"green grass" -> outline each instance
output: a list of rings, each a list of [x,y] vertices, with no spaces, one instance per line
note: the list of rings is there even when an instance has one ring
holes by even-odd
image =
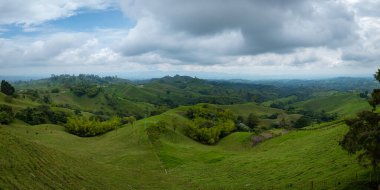
[[[252,113],[256,114],[257,116],[261,117],[260,121],[259,127],[260,126],[266,128],[270,128],[272,124],[278,124],[281,120],[283,118],[288,122],[295,121],[301,117],[301,115],[297,114],[290,114],[286,113],[286,111],[280,109],[264,106],[253,102],[251,103],[227,105],[220,106],[222,107],[231,110],[234,114],[243,116],[244,117],[248,117],[249,114]],[[278,114],[278,118],[276,119],[263,119],[262,117],[265,116],[269,116],[273,114]]]
[[[175,141],[167,137],[163,138],[159,151],[159,155],[169,172],[179,177],[184,181],[190,180],[199,187],[207,189],[209,188],[218,189],[225,187],[229,189],[242,189],[250,187],[269,187],[273,186],[277,188],[282,189],[291,184],[293,188],[304,189],[304,185],[309,185],[312,181],[316,183],[327,183],[329,188],[334,187],[334,180],[345,182],[340,188],[347,184],[346,182],[354,180],[357,171],[359,175],[367,175],[367,170],[360,167],[354,157],[350,156],[339,147],[338,142],[347,130],[347,126],[341,125],[334,127],[316,130],[302,131],[295,131],[285,135],[268,140],[252,148],[249,141],[250,133],[235,133],[228,136],[221,140],[218,145],[213,146],[209,146],[185,140],[187,138],[178,133]],[[181,138],[185,139],[183,141],[177,140]]]
[[[96,175],[101,177],[101,182],[108,185],[112,189],[176,189],[175,183],[171,183],[172,176],[166,174],[158,158],[145,133],[143,123],[139,122],[134,126],[126,126],[117,130],[108,133],[102,136],[90,138],[82,138],[69,134],[64,131],[63,127],[55,125],[49,125],[27,126],[15,123],[10,126],[4,126],[0,128],[19,137],[61,152],[72,157],[80,159],[90,160],[92,165],[97,168]],[[75,166],[80,166],[80,162],[78,162]],[[76,181],[80,184],[82,182]],[[102,189],[101,187],[96,189]]]
[[[229,135],[213,146],[201,144],[183,135],[183,125],[192,122],[181,115],[189,107],[179,107],[159,115],[140,120],[134,126],[128,125],[98,137],[84,138],[78,137],[65,132],[62,126],[48,124],[44,125],[30,126],[17,120],[9,126],[0,126],[0,165],[2,172],[0,176],[0,188],[11,189],[164,189],[248,189],[264,187],[282,189],[291,186],[287,189],[307,189],[312,181],[317,185],[324,182],[328,190],[332,188],[336,182],[342,182],[337,189],[341,189],[348,185],[347,181],[353,181],[356,175],[363,176],[367,175],[368,170],[360,167],[354,156],[350,156],[339,147],[338,142],[347,131],[347,127],[340,123],[323,124],[310,130],[293,131],[288,134],[267,140],[251,148],[251,133],[239,132]],[[251,112],[261,115],[278,113],[288,117],[296,117],[296,115],[288,115],[283,111],[250,103],[225,106],[235,112],[247,115]],[[165,120],[171,125],[175,122],[179,124],[174,132],[172,126],[168,126],[169,132],[161,135],[159,142],[152,145],[145,131],[146,126],[160,120]],[[42,177],[33,179],[37,175]],[[321,189],[319,185],[315,189]]]
[[[0,189],[84,189],[107,188],[107,184],[102,182],[102,176],[96,174],[97,167],[90,160],[71,157],[58,151],[36,143],[31,142],[15,136],[4,130],[2,126],[0,128],[0,169],[1,173],[0,178]]]
[[[337,93],[331,95],[321,96],[317,96],[308,100],[300,102],[295,103],[294,106],[299,109],[311,110],[316,111],[320,111],[324,110],[330,113],[337,113],[341,116],[346,117],[354,116],[358,112],[364,110],[370,110],[371,108],[366,100],[353,93]]]

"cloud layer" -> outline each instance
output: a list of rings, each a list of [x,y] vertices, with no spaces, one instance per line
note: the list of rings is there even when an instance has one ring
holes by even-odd
[[[164,73],[211,73],[237,75],[247,78],[254,78],[259,75],[307,76],[370,75],[379,65],[380,51],[379,47],[380,15],[377,11],[380,5],[377,1],[311,1],[297,0],[286,2],[280,0],[264,1],[236,0],[237,1],[217,0],[203,1],[199,0],[187,1],[165,0],[160,1],[150,0],[134,0],[108,1],[104,0],[70,1],[26,1],[0,2],[0,74],[21,74],[19,68],[29,68],[36,72],[59,72],[78,73],[83,72],[106,73],[143,73],[147,74]],[[39,32],[35,35],[27,35],[28,28],[37,27],[52,20],[63,19],[80,13],[83,9],[102,11],[110,8],[119,9],[124,13],[126,19],[134,20],[135,25],[129,29],[117,28],[99,28],[86,32],[63,30],[52,30]],[[8,30],[10,25],[23,28],[25,34],[9,37],[2,37],[1,33]]]

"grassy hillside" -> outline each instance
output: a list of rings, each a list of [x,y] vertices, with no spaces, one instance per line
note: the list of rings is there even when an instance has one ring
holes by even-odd
[[[349,181],[353,181],[357,172],[359,176],[367,174],[367,170],[360,167],[354,157],[351,157],[339,147],[338,142],[347,130],[347,126],[341,125],[334,127],[316,130],[296,131],[264,142],[255,147],[250,147],[250,134],[241,132],[232,134],[221,140],[218,145],[214,146],[203,145],[190,140],[188,138],[177,132],[173,134],[163,136],[159,150],[159,156],[162,161],[169,172],[179,177],[184,181],[190,180],[198,187],[219,189],[223,187],[230,189],[240,189],[254,187],[274,187],[282,189],[290,185],[294,188],[303,189],[312,182],[321,184],[325,183],[328,188],[333,187],[336,179],[343,184],[338,188],[343,188]]]
[[[279,99],[272,99],[280,96],[274,88],[263,86],[235,85],[206,81],[194,78],[176,76],[156,79],[138,84],[134,84],[115,78],[108,82],[96,77],[90,78],[101,89],[97,95],[91,98],[86,95],[78,97],[67,87],[67,83],[59,84],[50,81],[38,81],[34,84],[22,83],[19,87],[38,89],[40,97],[33,101],[29,95],[11,99],[0,93],[0,104],[11,105],[15,111],[30,106],[41,105],[42,97],[46,95],[51,96],[51,109],[72,113],[78,108],[86,117],[93,114],[106,115],[120,114],[143,116],[155,110],[158,115],[138,120],[134,125],[128,124],[100,136],[83,138],[67,133],[63,126],[48,124],[31,126],[16,119],[11,125],[0,125],[0,189],[189,189],[309,189],[311,183],[315,189],[344,189],[357,178],[368,179],[368,170],[359,166],[354,156],[350,156],[342,150],[338,143],[348,129],[340,120],[308,127],[303,130],[295,130],[252,146],[252,135],[259,135],[247,132],[236,132],[224,137],[216,145],[207,145],[199,143],[185,136],[184,126],[194,122],[184,117],[189,106],[182,106],[160,113],[172,106],[202,102],[235,102],[230,105],[214,105],[230,110],[237,115],[246,117],[253,112],[260,118],[260,125],[265,129],[285,118],[288,122],[295,121],[301,117],[296,110],[325,111],[329,113],[337,113],[341,116],[348,117],[363,109],[369,109],[367,102],[356,94],[331,91],[321,91],[302,101],[295,96],[285,96]],[[147,127],[162,120],[167,123],[166,128],[155,141],[147,132]],[[275,101],[296,107],[294,112],[268,107]],[[266,94],[273,100],[261,104],[253,102]],[[60,88],[59,93],[51,93],[51,88]],[[255,94],[260,88],[264,90],[263,94]],[[279,115],[271,119],[271,115]],[[74,76],[70,80],[77,80]]]
[[[174,133],[172,128],[168,126],[169,132],[161,135],[159,143],[152,146],[145,131],[145,126],[160,120],[171,121],[175,120],[182,124],[190,121],[178,114],[184,111],[187,107],[182,107],[163,114],[138,121],[134,126],[129,125],[101,136],[89,138],[82,138],[66,133],[61,126],[51,125],[28,126],[17,122],[9,126],[0,126],[2,133],[11,134],[20,139],[29,139],[22,144],[28,144],[57,152],[64,161],[71,162],[66,157],[72,157],[73,163],[67,164],[83,173],[85,179],[91,181],[93,177],[87,178],[85,174],[100,178],[101,183],[112,189],[221,189],[249,189],[253,187],[267,187],[274,186],[278,188],[283,188],[290,185],[295,188],[302,189],[312,181],[316,183],[326,183],[326,187],[333,187],[336,179],[341,183],[340,189],[347,184],[347,180],[353,180],[357,171],[359,176],[366,175],[367,170],[358,166],[354,157],[350,157],[338,146],[338,142],[347,129],[344,125],[316,130],[297,131],[265,141],[257,146],[251,148],[250,141],[251,134],[244,132],[234,133],[224,138],[215,146],[204,145],[196,142],[183,135],[181,124]],[[16,178],[27,184],[31,183],[26,174]],[[72,183],[86,187],[86,183],[74,178]],[[7,173],[19,173],[14,168],[6,167]],[[15,149],[14,155],[23,155],[23,149]],[[39,157],[44,157],[51,152],[39,152]],[[92,170],[81,167],[83,162],[87,163]],[[14,175],[6,175],[11,180],[16,180]],[[60,165],[60,159],[51,163],[52,164]],[[15,183],[16,187],[23,189],[23,185]],[[2,186],[10,184],[2,181]],[[8,156],[0,160],[9,160]],[[101,185],[95,189],[103,189]],[[22,161],[30,156],[25,156]],[[30,163],[36,163],[32,159]]]
[[[278,124],[283,118],[288,122],[290,122],[295,121],[301,117],[301,115],[297,114],[288,114],[285,110],[273,108],[265,106],[255,103],[244,103],[246,104],[242,104],[224,105],[220,107],[222,107],[231,110],[234,114],[239,115],[246,117],[251,113],[255,114],[260,118],[260,122],[259,126],[261,126],[265,128],[270,128],[272,124]],[[274,114],[278,114],[278,117],[275,119],[267,119],[268,115],[269,116]]]
[[[354,116],[358,112],[364,110],[370,110],[371,108],[367,101],[364,99],[359,97],[358,94],[352,93],[335,93],[335,94],[320,96],[316,96],[307,100],[295,103],[293,106],[299,109],[311,110],[316,111],[320,111],[324,110],[330,113],[337,113],[341,116],[347,117],[348,116]]]
[[[107,184],[101,182],[102,176],[96,174],[97,167],[92,164],[92,162],[86,159],[74,158],[58,151],[39,144],[28,141],[13,135],[6,131],[2,125],[0,128],[0,169],[1,173],[0,178],[0,189],[96,189],[107,188]]]
[[[5,131],[23,139],[27,139],[33,143],[53,149],[71,157],[82,160],[72,164],[67,164],[67,166],[80,167],[83,162],[94,168],[94,172],[91,175],[100,177],[100,183],[105,184],[111,189],[177,189],[171,175],[166,174],[144,131],[143,123],[139,122],[134,126],[126,126],[115,131],[110,132],[102,136],[90,138],[83,138],[72,135],[64,131],[63,127],[55,125],[48,125],[28,126],[21,124],[15,123],[10,126],[1,126],[1,130]],[[104,189],[101,185],[90,189]],[[10,168],[6,168],[11,172],[17,172]],[[15,155],[22,154],[15,151]],[[83,183],[80,181],[75,181],[79,184]],[[41,153],[42,158],[46,153]],[[22,189],[23,186],[16,186]],[[32,183],[27,181],[24,183]]]

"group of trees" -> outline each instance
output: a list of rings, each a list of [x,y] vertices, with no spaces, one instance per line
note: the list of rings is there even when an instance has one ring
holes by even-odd
[[[51,110],[49,106],[45,105],[40,105],[42,106],[34,107],[35,108],[28,107],[24,109],[23,109],[16,113],[16,118],[17,118],[29,124],[34,125],[50,123],[57,124],[63,124],[67,122],[67,118],[68,116],[65,112],[59,111],[55,111]]]
[[[96,119],[90,119],[86,117],[81,117],[75,116],[77,117],[69,117],[66,124],[65,125],[66,130],[70,133],[79,136],[83,137],[87,137],[96,136],[118,128],[122,125],[121,119],[117,117],[114,117],[109,120],[104,121],[100,121]]]
[[[89,83],[102,84],[106,84],[111,82],[122,81],[124,80],[120,79],[116,76],[111,76],[101,77],[97,75],[89,74],[80,74],[76,76],[76,75],[63,74],[61,75],[54,75],[54,74],[48,79],[52,82],[55,82],[62,83],[66,85],[70,85],[85,82]]]
[[[70,89],[75,95],[80,97],[81,96],[86,95],[91,98],[92,98],[98,95],[101,90],[101,88],[96,85],[85,84],[83,83],[81,84],[79,84],[71,86]]]
[[[193,121],[193,124],[186,125],[185,130],[185,134],[191,138],[199,142],[207,144],[214,144],[219,141],[220,138],[229,134],[236,129],[235,124],[235,116],[231,111],[205,104],[200,106],[194,106],[187,110],[186,116]]]
[[[338,117],[339,116],[335,113],[327,113],[327,112],[323,110],[319,112],[300,110],[296,113],[298,113],[302,115],[293,125],[294,128],[302,128],[310,125],[313,123],[319,123],[333,121],[337,119]]]

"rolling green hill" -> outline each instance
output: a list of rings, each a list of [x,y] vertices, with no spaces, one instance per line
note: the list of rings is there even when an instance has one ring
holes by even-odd
[[[27,139],[22,143],[58,152],[61,158],[71,157],[73,161],[70,165],[74,168],[78,167],[85,177],[91,183],[91,177],[87,178],[85,174],[98,177],[98,181],[112,189],[246,189],[268,187],[272,186],[282,189],[288,186],[297,189],[303,189],[313,181],[315,186],[324,184],[328,189],[334,187],[334,183],[339,182],[338,190],[346,187],[355,177],[357,172],[359,176],[367,176],[367,170],[359,167],[354,157],[349,156],[339,147],[338,142],[347,129],[344,125],[314,130],[295,131],[288,134],[265,141],[257,146],[251,148],[250,141],[251,134],[246,132],[234,133],[226,137],[214,146],[204,145],[194,141],[182,134],[182,124],[175,132],[169,125],[167,133],[161,135],[158,143],[151,144],[145,131],[145,127],[160,120],[171,121],[175,120],[181,123],[191,122],[180,115],[187,107],[182,107],[139,121],[133,126],[129,125],[101,136],[89,138],[82,138],[66,133],[61,126],[51,125],[28,126],[17,122],[9,126],[0,126],[1,134],[9,134],[20,139]],[[87,187],[85,182],[72,178],[72,182],[78,186]],[[17,164],[22,163],[30,157],[24,156],[20,160],[8,159]],[[18,178],[26,184],[33,182],[27,180],[26,175]],[[23,155],[23,149],[15,149],[14,155]],[[18,173],[14,168],[7,167],[7,173]],[[86,162],[91,169],[82,168],[81,162]],[[44,157],[51,152],[40,152],[39,156]],[[103,188],[93,183],[99,190]],[[15,185],[22,189],[22,185]],[[59,159],[56,164],[60,164]]]
[[[307,100],[295,103],[293,106],[299,109],[311,110],[316,111],[320,111],[324,110],[330,113],[337,113],[341,116],[347,117],[355,115],[357,112],[365,110],[370,110],[371,108],[367,101],[364,99],[359,97],[359,95],[355,93],[336,93],[327,95],[319,96],[315,96]]]
[[[158,153],[160,158],[169,172],[174,174],[185,181],[191,179],[192,182],[198,186],[207,189],[219,189],[225,187],[228,189],[244,189],[268,187],[272,186],[278,189],[283,189],[289,185],[297,189],[304,189],[312,182],[321,184],[325,182],[328,189],[334,186],[334,180],[338,180],[342,184],[339,189],[346,185],[355,178],[357,172],[359,176],[367,174],[367,170],[360,167],[354,157],[351,157],[340,148],[338,142],[347,130],[347,127],[343,125],[335,125],[335,127],[303,131],[295,131],[288,134],[265,141],[257,146],[251,147],[250,134],[245,132],[234,133],[224,138],[216,146],[207,146],[190,140],[178,132],[162,136],[161,143],[158,147]]]
[[[102,177],[96,174],[97,167],[90,161],[86,159],[74,158],[62,153],[58,150],[54,150],[43,145],[25,140],[10,133],[4,130],[2,125],[0,128],[0,169],[1,173],[0,178],[0,189],[92,189],[99,188],[97,189],[107,188],[107,184],[101,182]]]
[[[274,124],[278,124],[283,118],[289,122],[298,120],[302,115],[293,113],[298,110],[324,111],[346,117],[353,116],[356,112],[370,108],[365,100],[352,92],[322,91],[314,92],[309,96],[285,95],[278,94],[283,90],[263,85],[236,84],[202,80],[197,78],[174,76],[135,83],[115,78],[100,78],[92,75],[87,79],[92,86],[101,89],[94,97],[86,95],[76,96],[70,85],[77,85],[82,82],[75,77],[67,76],[59,81],[43,80],[18,84],[19,97],[9,98],[0,92],[0,104],[11,105],[14,111],[43,104],[50,106],[52,110],[58,110],[73,114],[75,110],[80,110],[84,116],[101,115],[111,116],[117,114],[138,116],[139,120],[133,124],[128,124],[102,135],[94,137],[79,137],[68,133],[63,126],[50,124],[36,125],[32,126],[18,120],[8,125],[0,125],[0,189],[206,189],[310,189],[312,184],[314,189],[358,189],[361,182],[368,179],[369,170],[358,165],[355,157],[349,155],[340,148],[339,142],[348,129],[340,120],[310,126],[300,130],[270,129]],[[185,126],[194,123],[184,116],[189,106],[200,102],[214,103],[215,108],[230,109],[234,114],[246,117],[251,113],[255,113],[259,118],[264,133],[234,132],[224,137],[214,145],[206,145],[195,141],[185,135]],[[146,130],[161,120],[166,122],[165,129],[155,138]],[[252,136],[275,133],[279,134],[284,131],[282,135],[267,139],[252,147]],[[270,107],[273,102],[282,102],[294,107],[295,111]],[[39,97],[34,100],[33,90],[37,90]],[[50,101],[43,103],[45,96],[49,96]],[[55,88],[60,88],[58,93],[50,92]],[[225,101],[229,105],[220,105]]]

